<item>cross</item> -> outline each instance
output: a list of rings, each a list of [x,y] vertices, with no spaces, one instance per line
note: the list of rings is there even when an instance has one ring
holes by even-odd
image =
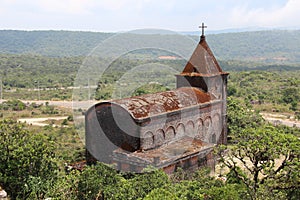
[[[202,35],[200,36],[204,36],[204,28],[206,28],[208,27],[204,25],[204,24],[203,22],[201,26],[198,27],[201,28],[202,28]]]

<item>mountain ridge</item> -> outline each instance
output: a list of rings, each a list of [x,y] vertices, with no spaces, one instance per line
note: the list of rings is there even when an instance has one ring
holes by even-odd
[[[209,45],[218,59],[225,60],[239,60],[259,62],[284,64],[289,63],[300,63],[300,30],[265,30],[263,31],[229,33],[207,34],[206,37]],[[33,54],[54,57],[61,57],[84,56],[88,55],[100,42],[118,33],[109,33],[85,31],[67,31],[63,30],[59,31],[55,30],[31,31],[9,30],[0,30],[0,54]],[[197,41],[200,36],[189,36]],[[160,40],[164,40],[166,36],[161,34]]]

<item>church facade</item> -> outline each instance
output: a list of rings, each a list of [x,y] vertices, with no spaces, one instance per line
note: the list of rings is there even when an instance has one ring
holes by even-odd
[[[227,132],[226,117],[227,119],[226,108],[227,80],[228,74],[222,70],[207,43],[203,31],[200,40],[200,41],[183,70],[180,74],[176,75],[177,81],[177,89],[169,91],[150,94],[98,103],[89,109],[86,113],[86,136],[87,160],[92,158],[105,163],[114,164],[118,170],[126,171],[141,172],[146,166],[152,166],[163,169],[166,173],[172,173],[178,167],[186,169],[196,169],[202,166],[214,167],[214,158],[212,152],[214,146],[218,144],[226,144]]]

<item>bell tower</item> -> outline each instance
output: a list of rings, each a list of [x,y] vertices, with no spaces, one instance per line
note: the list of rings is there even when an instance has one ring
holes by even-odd
[[[184,87],[195,87],[209,94],[212,100],[217,100],[222,101],[222,113],[223,129],[222,133],[223,137],[218,143],[226,143],[227,128],[226,125],[227,112],[226,108],[227,88],[227,77],[229,73],[225,72],[222,70],[213,54],[206,41],[204,33],[204,28],[208,28],[203,24],[198,27],[202,29],[202,33],[200,37],[200,40],[197,46],[182,72],[176,76],[177,80],[177,88]]]

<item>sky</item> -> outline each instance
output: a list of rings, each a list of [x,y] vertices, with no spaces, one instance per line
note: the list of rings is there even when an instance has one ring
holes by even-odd
[[[77,30],[86,31],[109,32],[129,31],[131,30],[148,28],[163,29],[175,31],[198,31],[198,26],[203,22],[208,26],[209,30],[235,29],[252,27],[275,28],[300,28],[300,0],[194,0],[0,0],[0,29],[27,30]]]

